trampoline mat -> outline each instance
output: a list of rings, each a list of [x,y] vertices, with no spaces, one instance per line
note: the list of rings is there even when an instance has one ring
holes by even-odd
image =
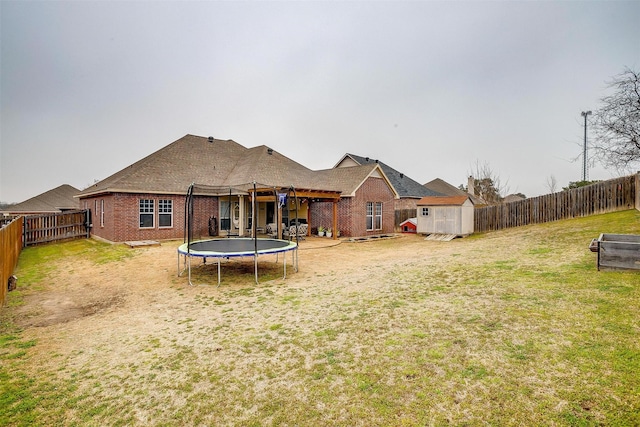
[[[282,252],[294,249],[297,245],[293,242],[275,239],[259,239],[255,240],[251,238],[229,238],[225,239],[216,239],[194,242],[190,244],[188,250],[192,255],[199,256],[227,256],[232,255],[234,256],[247,255],[251,256],[255,253],[256,241],[258,253],[271,253]],[[185,244],[179,248],[179,253],[187,254],[187,245]]]

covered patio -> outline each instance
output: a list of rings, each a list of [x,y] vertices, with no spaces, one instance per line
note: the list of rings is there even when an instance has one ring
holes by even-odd
[[[320,226],[312,214],[311,203],[330,202],[332,207],[331,226],[334,230],[338,230],[338,205],[341,191],[277,186],[253,183],[245,183],[226,186],[211,186],[192,184],[191,190],[193,197],[217,197],[217,214],[209,217],[209,234],[230,237],[254,237],[254,234],[265,235],[279,239],[296,238],[304,238],[311,235],[311,229]],[[332,238],[337,240],[337,232]]]

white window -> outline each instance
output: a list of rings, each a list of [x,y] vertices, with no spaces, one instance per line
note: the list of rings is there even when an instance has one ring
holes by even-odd
[[[366,228],[368,231],[375,230],[382,230],[382,202],[367,202],[366,209]]]
[[[375,205],[375,229],[378,230],[382,230],[382,203],[380,202],[376,202]]]
[[[103,227],[104,227],[104,199],[101,199],[100,204],[100,226]]]
[[[422,207],[422,216],[428,216],[429,214],[429,208],[427,207]]]
[[[154,228],[154,200],[148,199],[139,199],[139,224],[140,228]]]
[[[173,215],[172,204],[172,200],[166,199],[160,199],[158,202],[158,224],[160,228],[168,228],[172,227],[172,219]]]

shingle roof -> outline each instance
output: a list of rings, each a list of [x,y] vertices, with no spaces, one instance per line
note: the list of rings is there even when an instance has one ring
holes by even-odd
[[[381,168],[398,194],[402,198],[418,198],[428,196],[434,196],[440,194],[425,187],[402,173],[382,162],[370,158],[348,153],[345,155],[361,165],[370,164],[378,164]]]
[[[353,196],[355,192],[364,182],[368,177],[372,175],[379,165],[373,164],[366,164],[358,166],[331,169],[316,171],[315,177],[324,189],[332,189],[340,191],[342,196]]]
[[[357,167],[314,171],[263,145],[251,148],[247,148],[231,140],[221,140],[191,135],[187,135],[80,192],[81,197],[108,192],[152,193],[165,194],[184,194],[191,183],[212,187],[221,186],[237,186],[254,182],[263,185],[283,187],[292,186],[311,190],[340,191],[345,195],[351,195],[377,167],[376,163]]]
[[[434,192],[439,193],[442,195],[454,196],[459,195],[466,195],[466,192],[454,186],[439,178],[436,179],[424,184],[424,186]]]
[[[78,198],[74,198],[79,192],[79,190],[70,185],[65,184],[60,186],[22,202],[11,206],[6,212],[18,214],[21,213],[44,213],[59,212],[65,210],[70,210],[79,209],[80,205]]]
[[[423,185],[424,186],[443,195],[454,196],[458,195],[463,196],[469,197],[475,206],[481,206],[486,204],[482,199],[475,195],[468,193],[461,189],[457,188],[443,180],[437,178]]]
[[[433,206],[459,206],[463,204],[468,200],[471,200],[468,195],[460,196],[431,196],[420,199],[417,203],[418,206],[426,205]]]

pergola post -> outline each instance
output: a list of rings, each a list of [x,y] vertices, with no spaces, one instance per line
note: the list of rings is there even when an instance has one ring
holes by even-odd
[[[337,205],[338,207],[338,201],[334,200],[332,205],[333,207],[333,217],[332,221],[333,223],[333,227],[332,225],[333,231],[332,237],[335,241],[337,239],[338,233],[337,216],[338,210]]]

